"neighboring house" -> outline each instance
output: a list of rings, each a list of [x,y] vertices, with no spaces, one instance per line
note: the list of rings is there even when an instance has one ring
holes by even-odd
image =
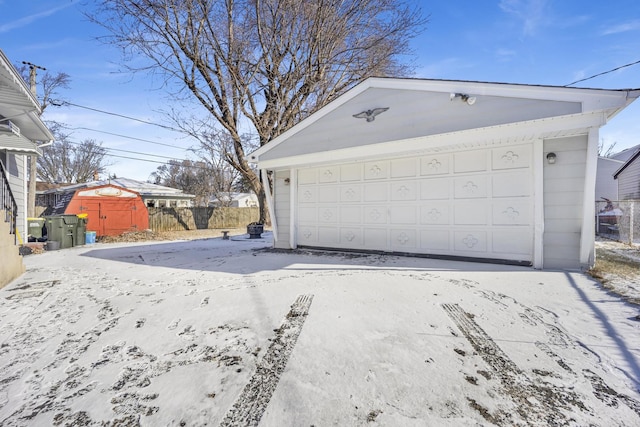
[[[246,193],[233,192],[229,193],[223,193],[216,197],[212,197],[209,203],[209,206],[216,207],[224,206],[227,207],[258,207],[258,201],[257,196],[253,193]]]
[[[618,183],[614,178],[615,172],[625,163],[622,161],[607,157],[598,157],[597,166],[597,171],[595,193],[595,201],[602,201],[609,200],[614,201],[618,200]]]
[[[191,207],[193,204],[194,195],[184,193],[180,190],[172,188],[126,178],[116,178],[105,180],[98,180],[79,184],[67,185],[38,192],[38,200],[37,204],[40,206],[52,207],[56,205],[62,193],[77,189],[91,187],[95,187],[107,185],[113,185],[130,190],[139,194],[147,207]]]
[[[609,158],[617,160],[624,162],[628,161],[630,158],[640,150],[640,145],[637,145],[623,150],[617,153],[610,155]]]
[[[96,236],[117,235],[131,231],[141,231],[149,228],[148,211],[139,193],[111,184],[95,186],[73,186],[57,189],[57,201],[54,206],[50,206],[43,212],[43,216],[68,214],[69,215],[87,214],[87,222],[86,227],[87,231],[96,231]]]
[[[49,143],[55,138],[40,119],[41,108],[39,103],[15,68],[0,49],[0,222],[0,288],[22,273],[24,269],[17,244],[27,236],[27,156],[37,156],[41,154],[39,143]]]
[[[628,200],[632,199],[636,200],[640,200],[640,149],[636,149],[635,153],[613,174],[615,180],[616,178],[618,185],[618,200]]]
[[[265,184],[273,173],[273,188],[267,191],[276,248],[310,247],[415,254],[438,257],[522,264],[540,268],[587,269],[594,261],[595,193],[599,128],[640,95],[640,90],[607,90],[460,81],[382,78],[370,78],[251,154],[250,159],[259,166]]]

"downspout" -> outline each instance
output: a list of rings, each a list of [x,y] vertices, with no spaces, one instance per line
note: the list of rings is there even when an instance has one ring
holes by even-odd
[[[536,270],[544,268],[544,205],[544,140],[540,138],[533,142],[533,182],[534,187],[533,191],[534,197],[534,237],[533,260],[533,266]]]
[[[266,169],[260,169],[263,185],[265,185],[266,189],[265,193],[268,210],[271,221],[271,224],[273,233],[274,243],[278,241],[278,234],[277,221],[274,208],[273,198],[273,194],[269,179],[268,174]]]
[[[297,249],[297,177],[298,173],[297,169],[290,169],[290,228],[289,232],[290,238],[289,245],[291,249]]]

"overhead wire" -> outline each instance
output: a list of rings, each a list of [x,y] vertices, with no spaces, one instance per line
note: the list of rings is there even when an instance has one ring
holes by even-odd
[[[640,64],[640,60],[620,66],[603,72],[595,74],[589,77],[578,80],[563,86],[566,87],[571,86],[577,83],[585,81],[604,75],[617,71],[624,68],[632,66],[638,64]]]

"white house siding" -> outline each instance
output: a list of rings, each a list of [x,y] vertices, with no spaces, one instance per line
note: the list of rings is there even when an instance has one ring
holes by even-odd
[[[300,169],[298,173],[297,202],[297,241],[300,246],[328,247],[480,258],[487,258],[530,263],[533,256],[533,193],[532,144],[524,144],[391,159],[384,159]]]
[[[602,201],[603,199],[618,200],[618,182],[613,177],[613,175],[625,162],[609,158],[599,157],[597,164],[597,173],[595,195],[596,201]]]
[[[27,200],[25,174],[26,174],[25,167],[25,155],[20,155],[7,153],[4,159],[6,159],[4,166],[7,173],[10,187],[18,207],[18,217],[17,228],[20,235],[24,240],[26,228],[26,208]]]
[[[278,171],[275,173],[274,186],[274,196],[275,202],[274,207],[276,218],[278,235],[274,247],[279,248],[290,249],[290,232],[291,216],[290,193],[290,171]]]
[[[556,153],[557,159],[555,164],[544,163],[543,175],[544,187],[544,243],[543,248],[544,268],[580,268],[580,243],[583,213],[583,197],[586,159],[587,135],[574,137],[545,140],[543,145],[545,155],[550,152]]]
[[[634,161],[627,166],[617,177],[619,198],[621,200],[636,199],[640,199],[640,157],[637,157]]]

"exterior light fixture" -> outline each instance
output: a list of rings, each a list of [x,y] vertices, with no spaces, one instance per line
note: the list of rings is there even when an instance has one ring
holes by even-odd
[[[555,164],[556,162],[557,157],[555,153],[553,152],[551,152],[546,155],[546,158],[549,164]]]
[[[471,96],[467,94],[459,93],[450,93],[450,100],[452,101],[457,98],[460,98],[461,100],[469,105],[474,105],[477,99],[476,97]]]

